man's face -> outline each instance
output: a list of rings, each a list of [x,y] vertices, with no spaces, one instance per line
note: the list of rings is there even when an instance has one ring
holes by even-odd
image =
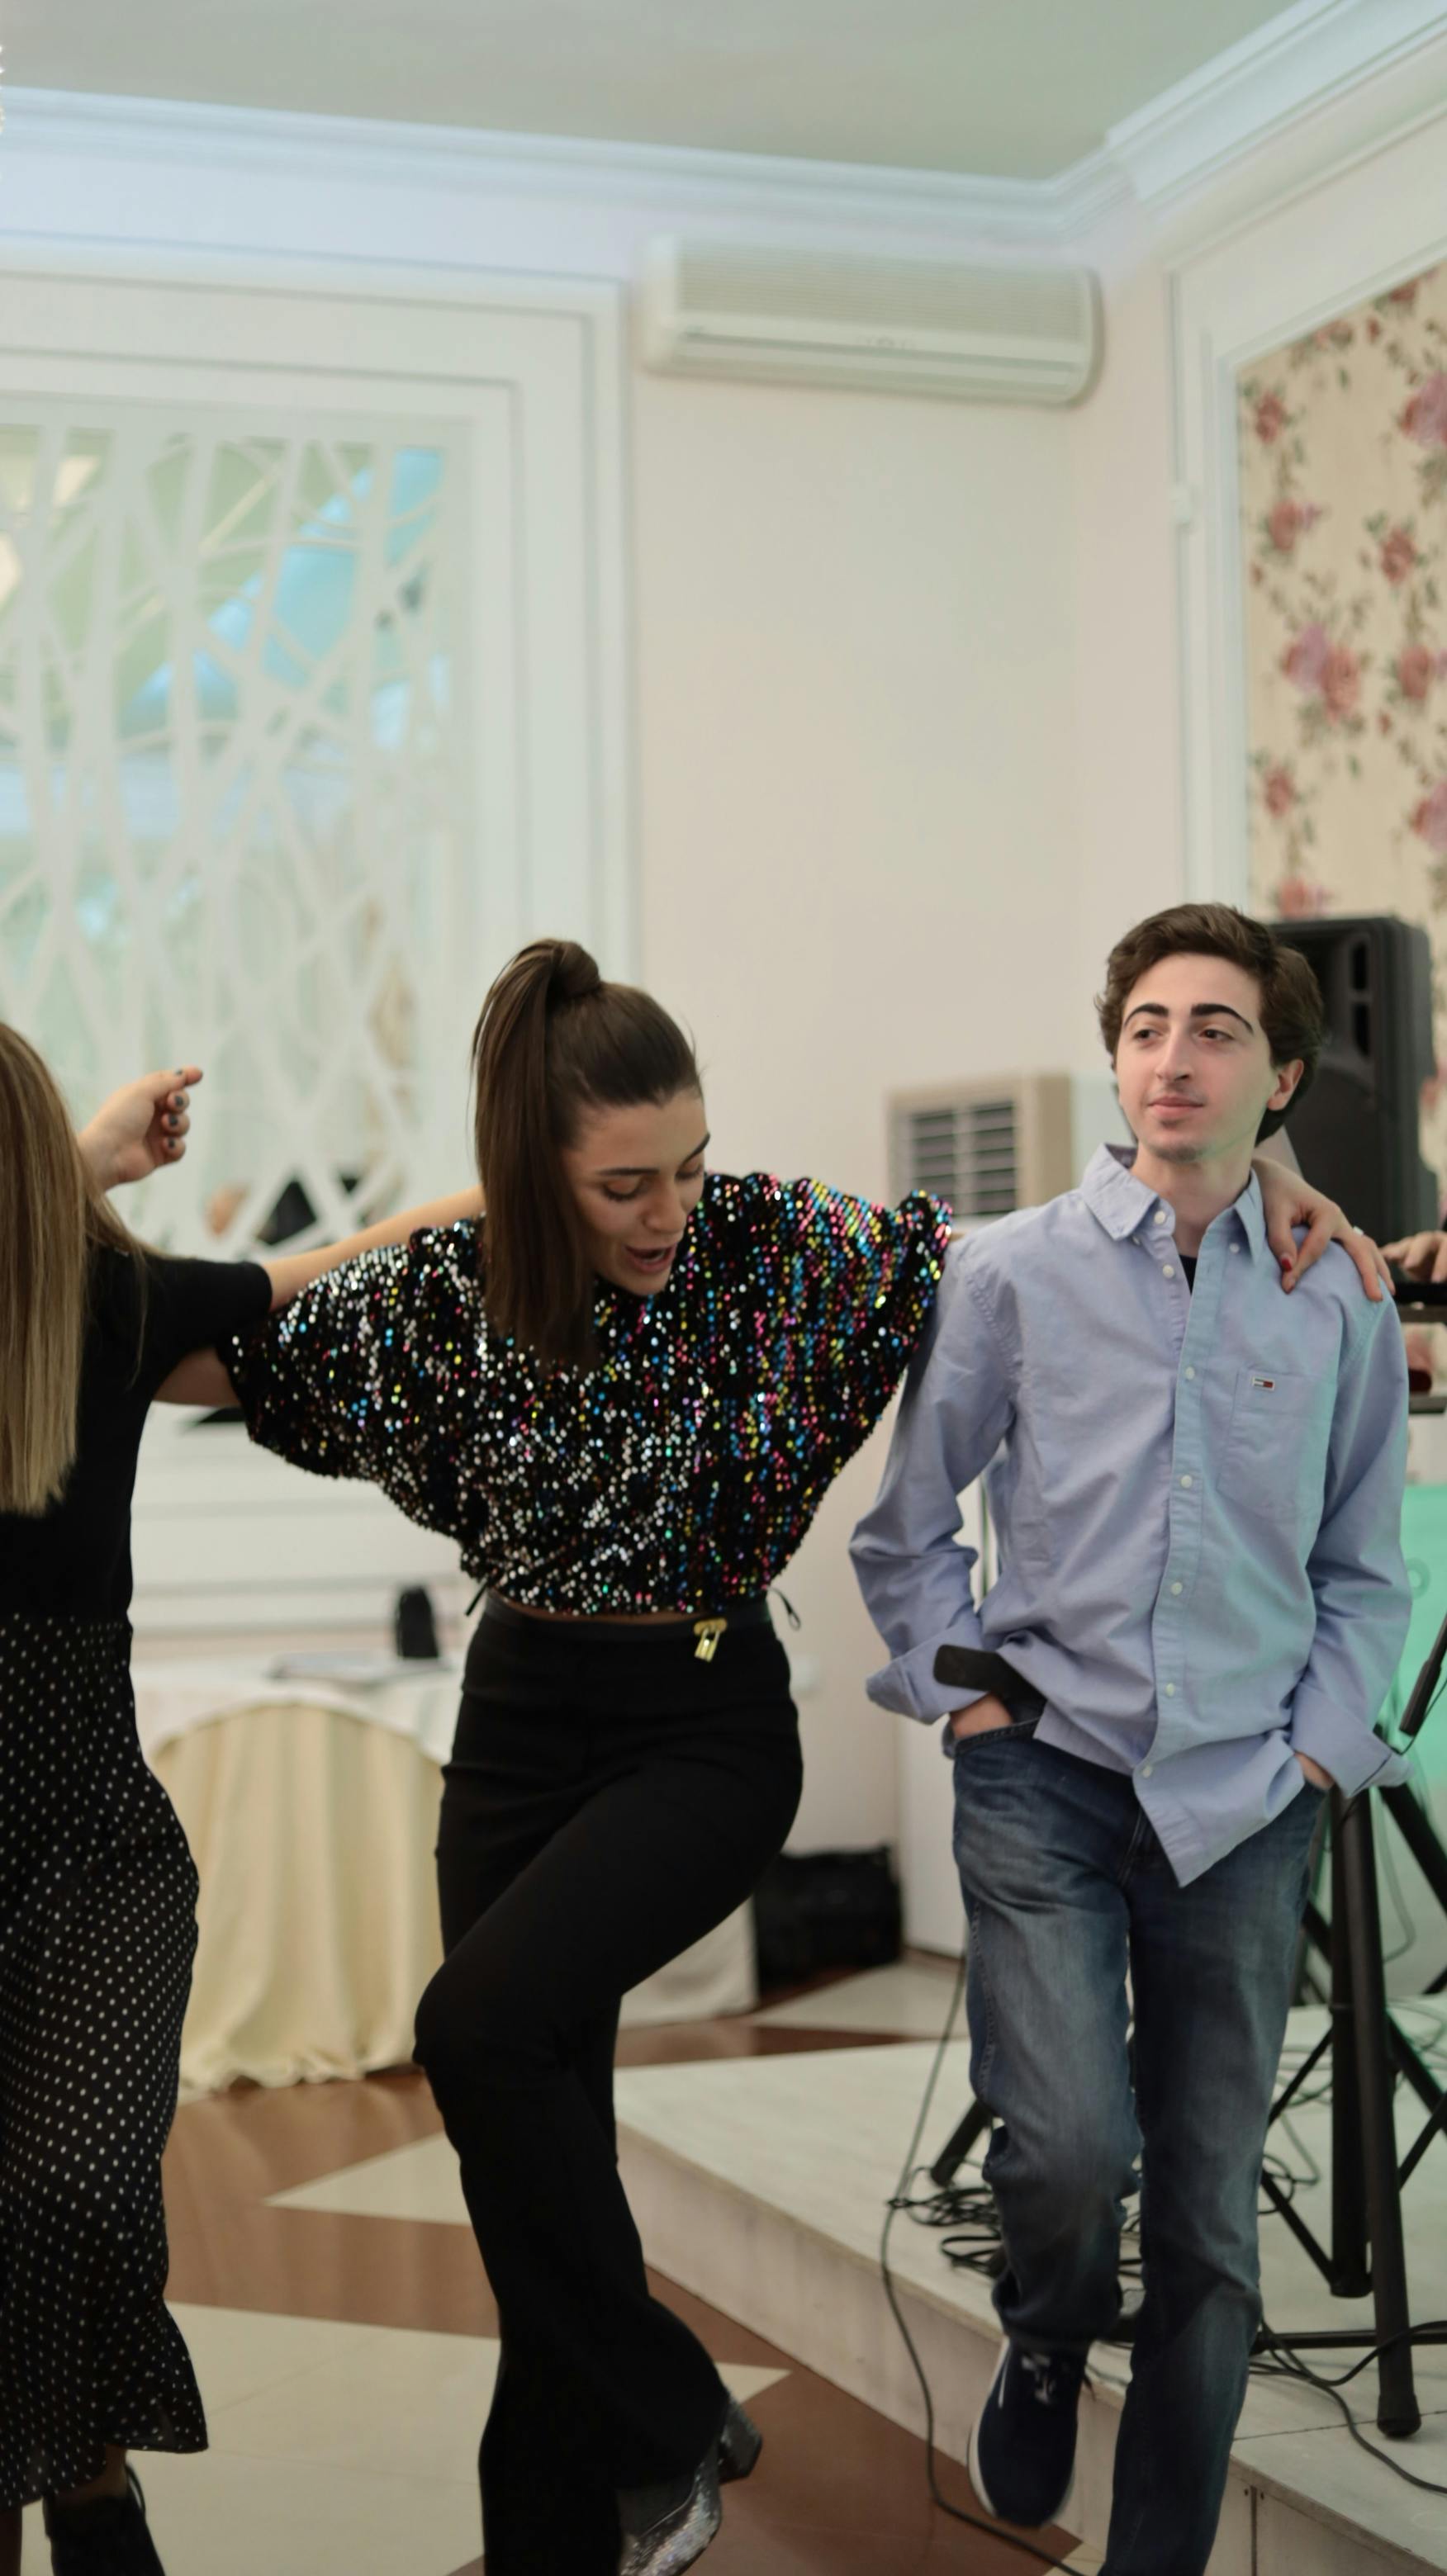
[[[1231,1154],[1254,1142],[1265,1110],[1282,1108],[1295,1090],[1302,1068],[1300,1062],[1275,1069],[1259,1016],[1260,997],[1256,979],[1232,963],[1206,954],[1168,957],[1142,975],[1128,996],[1114,1065],[1121,1103],[1138,1144],[1164,1162],[1192,1164]]]

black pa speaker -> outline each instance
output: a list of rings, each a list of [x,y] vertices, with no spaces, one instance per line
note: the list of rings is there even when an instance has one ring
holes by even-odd
[[[1439,1182],[1420,1156],[1418,1095],[1434,1069],[1430,948],[1426,931],[1389,915],[1281,921],[1272,925],[1275,936],[1307,957],[1322,992],[1329,1033],[1312,1086],[1285,1126],[1306,1178],[1338,1199],[1350,1218],[1382,1243],[1439,1223]]]

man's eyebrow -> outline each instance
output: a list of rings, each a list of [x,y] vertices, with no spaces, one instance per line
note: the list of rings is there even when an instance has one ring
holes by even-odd
[[[658,1166],[614,1166],[601,1168],[595,1176],[600,1178],[623,1177],[650,1177],[658,1170]],[[685,1163],[694,1160],[705,1151],[712,1137],[707,1133],[699,1144],[681,1159]]]
[[[1250,1031],[1254,1024],[1232,1006],[1221,1002],[1208,1002],[1193,1006],[1189,1015],[1192,1021],[1229,1015]],[[1145,1003],[1134,1007],[1126,1016],[1126,1025],[1136,1016],[1144,1013],[1164,1019],[1168,1016],[1167,1007],[1161,1003]]]

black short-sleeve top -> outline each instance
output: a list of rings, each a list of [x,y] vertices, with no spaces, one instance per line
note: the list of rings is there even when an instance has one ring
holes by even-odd
[[[642,1298],[599,1281],[594,1304],[595,1361],[547,1370],[526,1347],[488,1332],[482,1300],[485,1219],[416,1233],[407,1244],[368,1254],[322,1277],[259,1333],[222,1349],[254,1438],[314,1473],[373,1480],[412,1518],[456,1539],[467,1572],[520,1605],[581,1614],[666,1609],[704,1614],[762,1591],[794,1553],[827,1487],[882,1414],[931,1313],[948,1235],[948,1211],[923,1195],[886,1208],[803,1181],[709,1174],[665,1286]]]
[[[123,1618],[131,1600],[130,1511],[138,1451],[148,1408],[162,1382],[187,1353],[212,1346],[220,1334],[255,1326],[268,1311],[272,1291],[266,1271],[257,1264],[176,1259],[97,1246],[92,1258],[89,1310],[82,1360],[76,1457],[60,1500],[41,1516],[0,1514],[0,1611],[91,1618]]]

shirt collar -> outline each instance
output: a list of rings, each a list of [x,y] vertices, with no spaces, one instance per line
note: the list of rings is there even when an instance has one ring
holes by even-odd
[[[1081,1182],[1081,1195],[1108,1235],[1118,1241],[1132,1237],[1163,1206],[1172,1217],[1175,1211],[1131,1171],[1133,1148],[1103,1143],[1093,1155]],[[1236,1219],[1255,1259],[1266,1247],[1266,1224],[1258,1180],[1253,1170],[1247,1185],[1226,1214]]]

